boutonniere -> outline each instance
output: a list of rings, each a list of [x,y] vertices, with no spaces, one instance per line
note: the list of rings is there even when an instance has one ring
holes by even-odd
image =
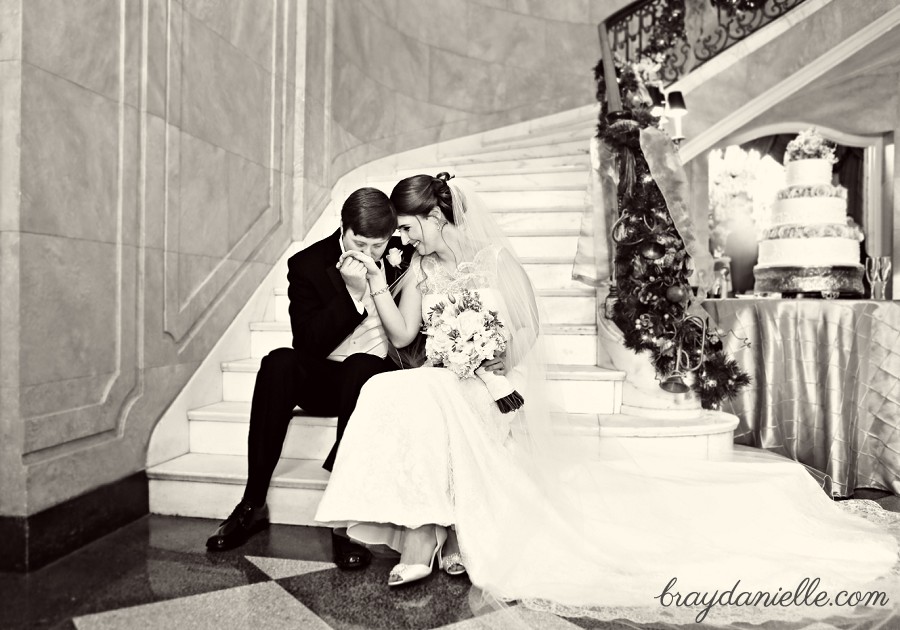
[[[385,257],[385,261],[393,267],[398,268],[403,261],[403,254],[401,250],[396,247],[392,247],[388,252]]]
[[[408,268],[415,252],[415,247],[411,245],[404,245],[400,237],[395,234],[390,240],[383,258],[386,264],[395,270],[399,274],[404,273]]]

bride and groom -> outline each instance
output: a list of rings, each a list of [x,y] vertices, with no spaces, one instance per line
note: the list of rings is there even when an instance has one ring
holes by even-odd
[[[360,568],[369,562],[365,545],[385,544],[402,553],[387,580],[391,587],[430,575],[436,562],[452,574],[467,572],[474,587],[499,606],[510,600],[563,615],[674,621],[678,613],[661,603],[674,578],[693,594],[718,592],[738,582],[755,591],[780,591],[812,578],[835,590],[874,588],[895,592],[896,524],[878,526],[837,507],[798,464],[761,455],[742,455],[727,461],[670,462],[633,457],[604,463],[574,454],[561,434],[551,398],[544,390],[546,363],[541,357],[540,319],[529,279],[471,186],[443,175],[407,177],[396,185],[389,200],[372,188],[355,192],[344,205],[341,230],[291,258],[289,277],[294,349],[278,349],[265,358],[258,377],[251,415],[249,476],[244,499],[207,543],[212,550],[234,547],[266,523],[265,492],[295,403],[310,412],[338,416],[338,440],[324,467],[333,471],[315,520],[346,529],[349,539],[333,535],[335,562],[342,568]],[[425,366],[421,344],[413,343],[429,311],[466,289],[476,291],[498,312],[509,333],[507,352],[490,366],[510,379],[527,401],[517,413],[504,413],[478,378],[460,379],[448,369]],[[415,251],[406,273],[399,278],[377,264],[395,227]],[[798,619],[834,615],[834,610],[790,608],[760,610],[728,607],[728,620]],[[386,358],[388,345],[402,349],[397,355],[402,369]],[[853,611],[853,615],[892,615],[892,609]]]

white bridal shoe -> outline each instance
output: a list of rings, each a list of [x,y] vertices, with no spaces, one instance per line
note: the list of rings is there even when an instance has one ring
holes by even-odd
[[[439,558],[439,567],[445,571],[449,575],[454,576],[458,576],[466,573],[466,569],[463,563],[461,553],[455,552]]]
[[[388,586],[397,586],[410,583],[424,578],[430,575],[433,571],[436,558],[441,565],[440,552],[447,538],[446,530],[436,527],[435,531],[436,545],[429,565],[419,564],[405,564],[401,563],[394,566],[390,573],[388,581]]]

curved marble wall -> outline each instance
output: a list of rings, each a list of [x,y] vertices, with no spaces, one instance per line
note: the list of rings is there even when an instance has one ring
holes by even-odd
[[[595,23],[628,2],[598,2],[594,0],[334,0],[334,25],[331,151],[334,177],[377,157],[585,105],[594,102],[592,69],[600,55]]]

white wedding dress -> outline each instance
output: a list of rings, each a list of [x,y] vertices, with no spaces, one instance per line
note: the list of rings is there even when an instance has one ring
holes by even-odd
[[[888,618],[897,600],[897,519],[872,502],[851,501],[837,504],[828,498],[800,464],[762,451],[740,451],[729,461],[677,461],[629,459],[605,462],[577,459],[557,467],[557,487],[525,465],[529,458],[509,432],[517,414],[502,414],[478,378],[460,379],[445,368],[424,367],[380,374],[366,383],[341,443],[336,463],[315,520],[335,526],[347,524],[349,536],[365,543],[401,548],[401,530],[431,523],[455,527],[470,582],[497,601],[519,600],[529,607],[564,615],[639,621],[693,622],[701,607],[673,606],[673,593],[726,591],[740,581],[737,592],[768,591],[774,595],[795,589],[803,578],[820,580],[818,588],[833,600],[840,590],[889,590],[890,604],[858,612],[846,607],[801,605],[712,607],[703,623],[707,628],[734,621],[798,620],[838,616]],[[466,286],[489,296],[495,285],[497,248],[487,248],[453,276],[425,258],[416,270],[423,295],[423,311]],[[529,404],[524,375],[517,369],[509,376]],[[660,595],[674,577],[668,596]]]

